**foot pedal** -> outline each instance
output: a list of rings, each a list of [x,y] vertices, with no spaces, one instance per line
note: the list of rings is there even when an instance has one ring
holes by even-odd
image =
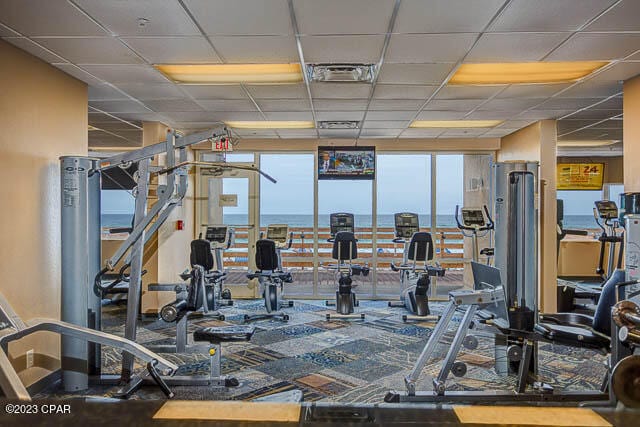
[[[124,400],[128,399],[134,393],[142,386],[143,379],[137,376],[133,376],[129,381],[129,382],[119,389],[113,396],[114,398]]]

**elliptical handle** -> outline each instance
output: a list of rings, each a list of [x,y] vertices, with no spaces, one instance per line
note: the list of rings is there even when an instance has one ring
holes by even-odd
[[[460,222],[459,217],[459,205],[456,205],[455,212],[455,218],[457,225],[459,229],[463,229],[465,230],[469,228],[465,226]]]
[[[482,228],[484,229],[482,230],[493,230],[495,225],[493,220],[491,216],[490,215],[487,205],[483,205],[483,208],[488,221],[486,226]]]

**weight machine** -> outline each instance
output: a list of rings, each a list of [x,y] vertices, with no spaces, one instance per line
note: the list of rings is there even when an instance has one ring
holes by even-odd
[[[405,212],[394,214],[395,230],[395,235],[393,242],[403,244],[403,259],[400,265],[391,264],[391,270],[400,273],[400,301],[392,301],[388,303],[389,307],[405,307],[411,314],[402,316],[403,321],[414,320],[437,320],[439,316],[430,316],[428,295],[432,276],[444,276],[445,270],[438,265],[428,265],[429,261],[433,260],[434,251],[432,238],[430,233],[419,231],[419,216],[414,213]],[[423,263],[421,267],[417,266],[419,262]]]
[[[166,141],[103,159],[69,156],[61,157],[62,203],[62,320],[99,331],[101,327],[100,300],[103,291],[102,276],[111,271],[118,262],[124,259],[124,268],[130,268],[125,329],[125,338],[135,342],[141,295],[141,282],[144,246],[167,219],[175,207],[180,205],[187,191],[188,179],[188,169],[193,166],[206,166],[220,171],[237,168],[256,171],[275,184],[274,179],[257,168],[230,164],[223,162],[195,162],[187,160],[187,147],[205,141],[214,141],[229,137],[228,131],[221,127],[208,131],[181,137],[174,130],[167,132]],[[124,169],[135,163],[138,167],[134,177],[138,187],[134,188],[135,204],[133,227],[127,238],[101,268],[100,241],[101,232],[100,219],[100,198],[101,176],[104,171],[118,167]],[[81,340],[63,337],[62,342],[63,366],[75,367],[63,370],[63,382],[66,392],[87,389],[90,375],[105,383],[122,383],[126,385],[118,395],[127,396],[150,378],[133,376],[133,354],[123,352],[121,375],[117,378],[100,375],[101,355],[99,346],[88,346]],[[151,179],[153,175],[165,178],[156,188],[157,200],[152,206],[148,206]],[[161,167],[151,165],[152,160],[161,155],[165,156],[165,165]],[[185,378],[170,377],[170,384],[181,384]],[[216,332],[216,339],[223,341],[224,331],[220,330]],[[230,331],[229,338],[236,336],[237,332]]]

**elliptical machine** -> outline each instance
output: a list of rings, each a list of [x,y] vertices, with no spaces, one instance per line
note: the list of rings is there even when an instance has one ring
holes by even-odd
[[[266,313],[244,316],[244,322],[273,318],[285,322],[289,320],[289,315],[279,310],[283,307],[293,307],[293,301],[286,301],[282,299],[284,283],[293,283],[292,274],[283,270],[281,251],[290,249],[293,242],[293,232],[290,233],[286,224],[272,224],[267,227],[266,239],[262,238],[256,242],[256,249],[255,258],[258,271],[247,273],[247,279],[258,279],[261,294],[265,302]]]
[[[336,305],[336,314],[326,313],[326,320],[330,321],[332,317],[343,319],[354,318],[365,319],[365,313],[356,314],[353,309],[359,305],[356,295],[353,291],[353,281],[352,276],[357,275],[368,276],[370,268],[366,265],[362,266],[352,262],[358,257],[357,248],[357,240],[354,234],[354,215],[350,213],[332,213],[330,216],[330,228],[331,238],[327,240],[333,243],[332,257],[337,263],[325,265],[328,270],[335,271],[338,277],[338,286],[335,303],[328,300],[324,302],[327,306]]]
[[[395,226],[395,237],[392,242],[404,245],[402,264],[398,265],[391,263],[391,269],[396,272],[400,272],[400,282],[401,288],[400,301],[392,301],[388,302],[388,307],[405,307],[412,315],[402,315],[402,321],[415,320],[437,320],[439,316],[430,316],[429,302],[428,298],[431,276],[444,276],[446,270],[438,265],[429,265],[428,261],[433,260],[433,241],[430,233],[419,231],[419,218],[417,214],[405,212],[394,214]],[[418,262],[422,262],[422,266],[418,268]]]
[[[455,217],[457,225],[464,237],[472,237],[472,260],[479,263],[479,256],[484,254],[487,258],[487,265],[489,265],[491,258],[494,254],[494,248],[484,248],[479,251],[478,237],[483,237],[492,230],[494,229],[494,223],[485,204],[482,209],[463,207],[460,209],[456,204]],[[462,215],[462,222],[460,222],[459,211]]]
[[[600,245],[599,263],[596,272],[602,279],[604,284],[616,269],[621,269],[624,255],[622,246],[624,241],[624,235],[623,231],[617,232],[621,227],[617,205],[614,201],[604,200],[599,201],[595,201],[594,214],[595,221],[602,230],[602,232],[598,238]],[[607,266],[607,271],[604,270],[604,263],[605,247],[609,242]],[[620,249],[618,253],[617,264],[615,260],[616,252],[616,248],[619,243]]]

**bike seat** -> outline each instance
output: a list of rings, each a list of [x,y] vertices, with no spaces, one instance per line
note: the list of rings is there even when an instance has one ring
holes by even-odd
[[[494,256],[494,248],[483,248],[480,252],[481,255],[492,256]]]
[[[215,344],[218,344],[222,342],[243,341],[250,341],[251,338],[255,331],[255,327],[248,325],[232,325],[234,326],[211,327],[201,328],[196,330],[193,335],[194,341],[199,342],[207,342]]]

